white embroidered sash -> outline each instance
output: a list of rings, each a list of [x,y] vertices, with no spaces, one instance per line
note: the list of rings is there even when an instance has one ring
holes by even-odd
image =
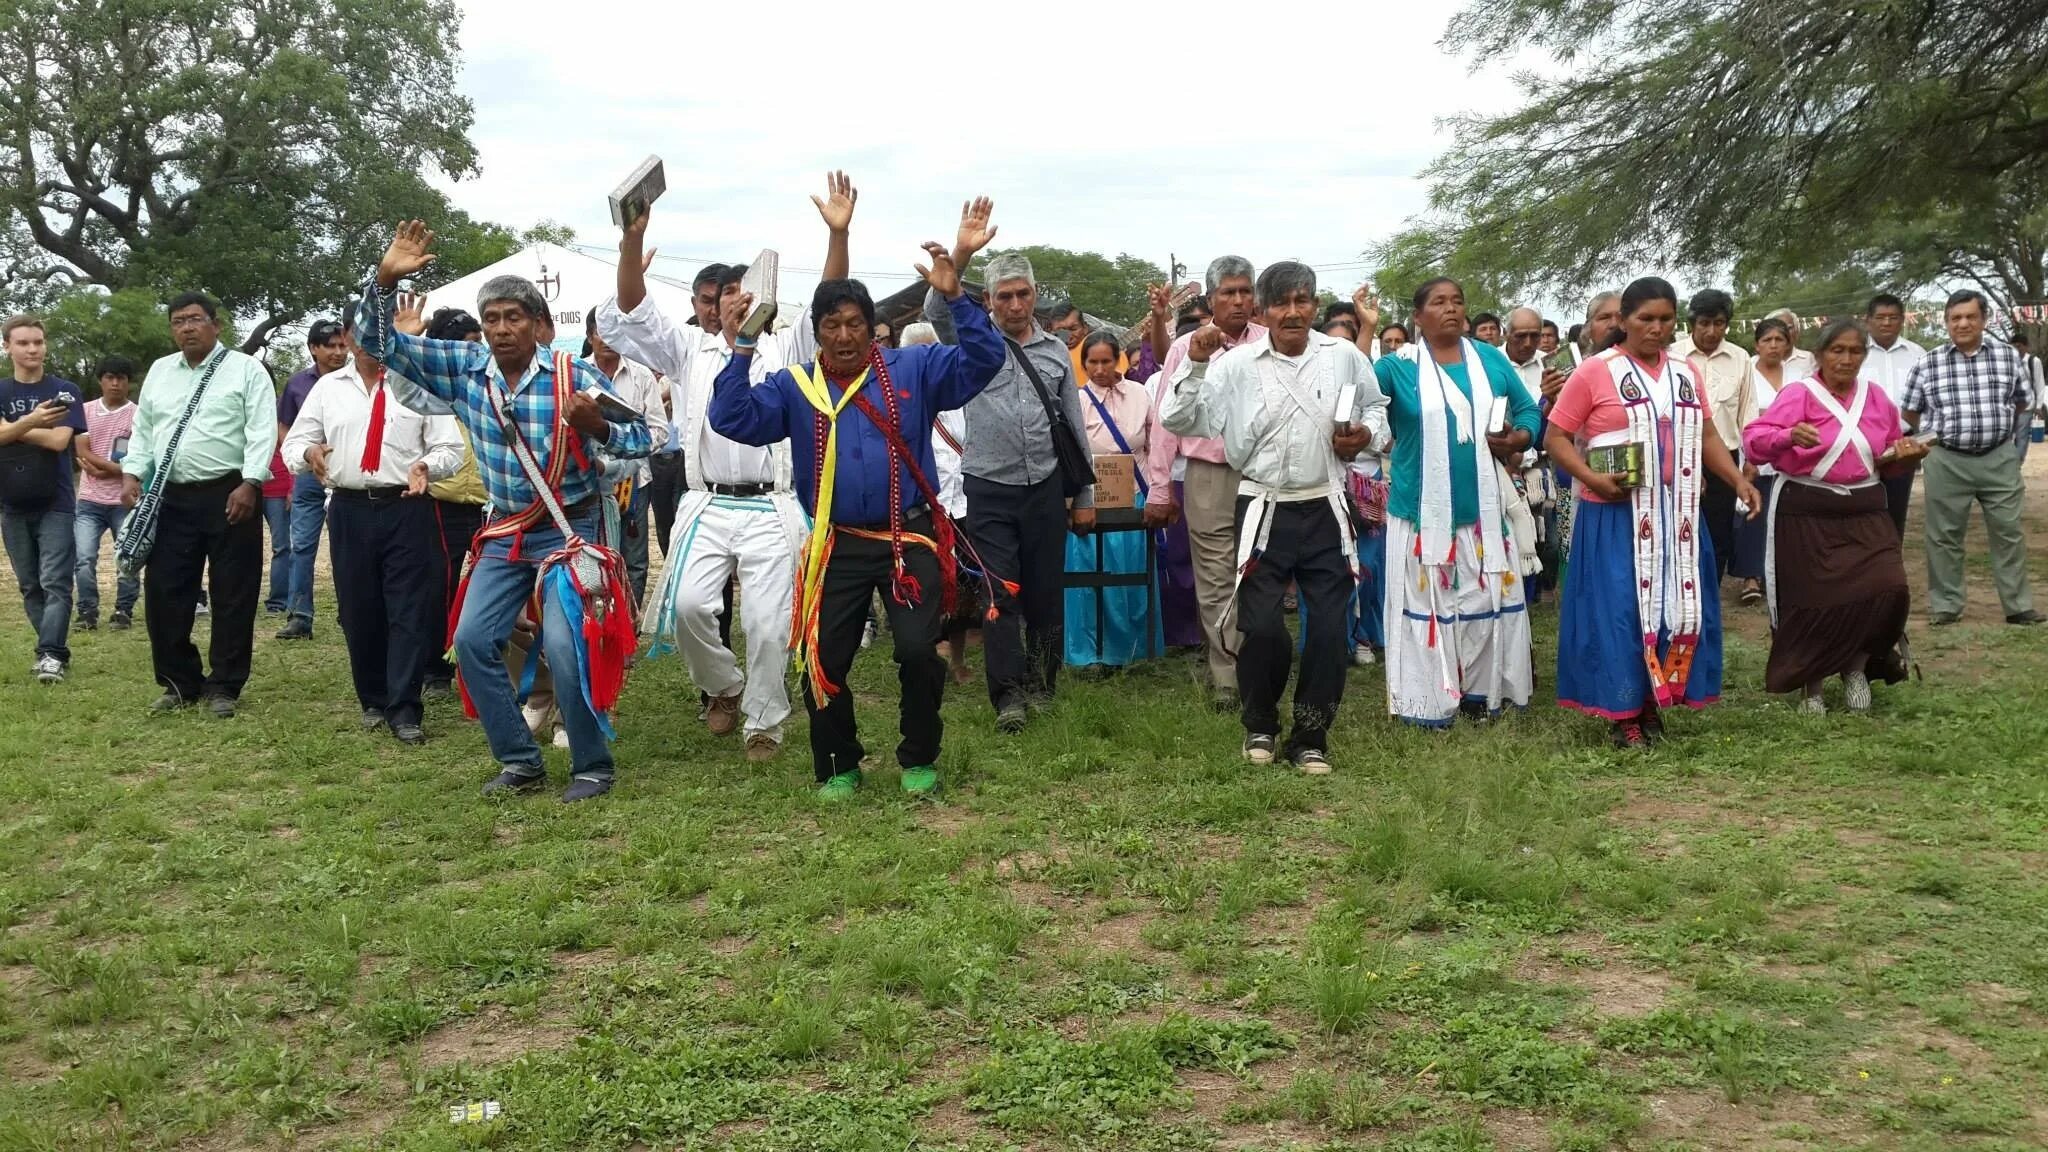
[[[1634,572],[1645,663],[1656,702],[1662,708],[1682,701],[1702,623],[1699,504],[1702,485],[1702,438],[1705,415],[1700,390],[1689,369],[1668,355],[1654,380],[1645,380],[1636,363],[1617,348],[1602,354],[1628,419],[1629,439],[1642,445],[1642,481],[1631,493]],[[1665,658],[1658,657],[1658,636],[1667,629],[1671,640]],[[1660,432],[1666,420],[1671,430],[1668,449]]]
[[[1765,584],[1769,623],[1774,630],[1779,621],[1776,573],[1778,508],[1780,499],[1790,482],[1823,489],[1842,495],[1878,484],[1878,478],[1874,453],[1860,425],[1867,405],[1870,380],[1859,380],[1849,408],[1845,410],[1816,376],[1802,381],[1809,393],[1839,426],[1835,439],[1822,459],[1808,475],[1794,476],[1780,472],[1769,499],[1766,520]],[[1846,485],[1829,482],[1824,479],[1847,452],[1855,451],[1867,474],[1863,480]]]

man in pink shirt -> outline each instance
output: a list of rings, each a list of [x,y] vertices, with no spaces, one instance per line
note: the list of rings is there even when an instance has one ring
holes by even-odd
[[[1151,495],[1144,512],[1147,524],[1163,528],[1184,510],[1173,502],[1173,468],[1176,458],[1186,459],[1183,499],[1193,562],[1197,602],[1215,706],[1223,712],[1238,708],[1234,606],[1235,518],[1240,476],[1227,465],[1221,440],[1175,436],[1158,423],[1158,402],[1170,393],[1174,382],[1191,370],[1188,354],[1193,332],[1178,338],[1166,354],[1155,393],[1154,432],[1144,461]],[[1221,256],[1210,263],[1204,279],[1214,324],[1223,334],[1223,350],[1262,339],[1268,330],[1253,321],[1253,267],[1240,256]]]

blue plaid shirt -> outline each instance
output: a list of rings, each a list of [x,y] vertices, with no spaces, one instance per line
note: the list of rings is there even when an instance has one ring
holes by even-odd
[[[393,374],[389,383],[397,400],[421,414],[454,414],[469,431],[480,474],[495,512],[515,514],[539,499],[506,439],[500,420],[490,405],[488,383],[494,380],[509,393],[515,423],[543,473],[548,472],[557,416],[553,359],[547,348],[539,348],[519,382],[508,385],[487,346],[482,343],[425,339],[394,332],[390,326],[395,300],[379,288],[373,272],[364,290],[366,313],[357,335],[364,350]],[[565,467],[559,498],[566,508],[610,488],[601,476],[603,458],[632,459],[648,456],[653,442],[643,419],[610,422],[608,442],[586,446],[591,468],[583,469],[572,459]],[[617,396],[610,380],[588,362],[574,361],[575,387],[578,391],[594,386]]]

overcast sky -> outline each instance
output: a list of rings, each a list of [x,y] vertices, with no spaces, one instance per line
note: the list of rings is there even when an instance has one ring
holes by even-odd
[[[702,262],[746,259],[763,246],[782,252],[784,299],[806,297],[823,254],[824,232],[809,201],[830,168],[845,168],[862,193],[853,236],[853,269],[879,295],[908,283],[919,240],[950,241],[962,199],[980,193],[995,199],[1000,245],[1040,244],[1143,256],[1163,266],[1173,252],[1195,277],[1212,256],[1236,251],[1260,265],[1292,257],[1317,265],[1324,286],[1346,294],[1368,274],[1360,253],[1425,206],[1419,172],[1444,145],[1437,117],[1511,107],[1516,96],[1507,65],[1472,72],[1436,47],[1456,2],[1417,0],[1390,9],[1289,6],[1285,24],[1252,5],[1241,19],[1172,22],[1168,5],[1102,0],[1084,6],[960,3],[727,5],[464,0],[462,91],[474,101],[482,173],[449,188],[456,203],[474,215],[522,228],[545,218],[571,224],[582,243],[616,244],[605,197],[648,152],[665,158],[669,191],[656,207],[650,235],[665,257],[656,270],[685,279]]]

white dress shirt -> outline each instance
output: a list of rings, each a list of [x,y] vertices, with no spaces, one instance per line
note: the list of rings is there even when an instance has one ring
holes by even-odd
[[[962,465],[962,455],[949,444],[945,438],[935,433],[932,438],[932,446],[938,474],[938,487],[940,502],[948,517],[958,522],[965,518],[967,510]],[[966,431],[965,415],[961,408],[940,412],[936,421],[954,440],[964,446]]]
[[[1689,334],[1673,344],[1671,353],[1690,360],[1702,377],[1714,426],[1724,445],[1731,452],[1740,452],[1742,432],[1762,411],[1750,386],[1750,356],[1744,349],[1724,339],[1710,355],[1699,350]]]
[[[1189,359],[1178,365],[1162,406],[1161,423],[1178,436],[1221,439],[1228,463],[1245,478],[1239,493],[1290,501],[1327,497],[1342,480],[1343,468],[1331,443],[1341,391],[1354,388],[1352,408],[1343,418],[1369,430],[1369,449],[1384,452],[1388,439],[1385,399],[1369,360],[1353,343],[1311,332],[1302,356],[1285,357],[1273,348],[1271,334],[1214,356],[1206,365]],[[1308,412],[1293,398],[1297,392],[1314,403]]]
[[[1863,372],[1867,379],[1877,384],[1902,412],[1908,381],[1914,368],[1926,355],[1925,349],[1913,341],[1902,336],[1895,339],[1889,348],[1879,345],[1874,339],[1869,342]],[[1905,428],[1902,415],[1901,430]]]
[[[290,471],[298,475],[312,471],[305,459],[307,448],[321,444],[329,448],[326,464],[329,486],[355,490],[408,485],[413,464],[425,461],[430,480],[446,479],[462,465],[465,447],[456,417],[444,415],[424,416],[401,403],[395,390],[386,392],[379,468],[368,475],[361,468],[375,394],[384,384],[367,385],[353,362],[317,380],[279,449]]]
[[[1812,352],[1795,346],[1787,356],[1784,362],[1787,384],[1802,381],[1808,377],[1816,374],[1818,370],[1817,360]]]
[[[649,295],[632,312],[621,312],[613,299],[598,308],[598,332],[606,343],[668,378],[674,421],[680,430],[688,488],[701,491],[712,485],[769,485],[785,490],[792,487],[788,442],[765,448],[744,445],[719,435],[711,428],[707,416],[714,383],[733,353],[723,337],[696,327],[673,325]],[[761,338],[750,365],[750,382],[757,386],[782,367],[816,360],[817,346],[807,308],[784,330]]]
[[[660,381],[653,370],[622,354],[617,372],[609,377],[620,398],[642,415],[648,427],[652,441],[650,455],[661,453],[667,443],[670,424],[662,406]],[[646,457],[632,461],[636,487],[650,483],[652,478],[651,465]]]

